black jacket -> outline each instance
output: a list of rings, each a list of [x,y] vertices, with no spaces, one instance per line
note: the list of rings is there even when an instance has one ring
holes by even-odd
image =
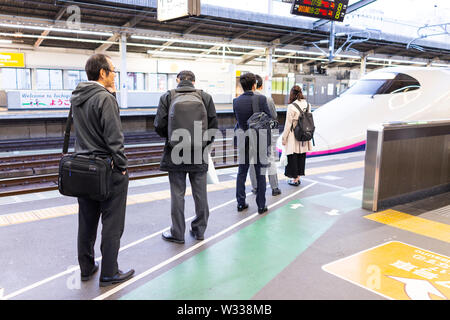
[[[112,157],[113,163],[119,170],[123,171],[127,168],[128,162],[124,152],[124,139],[119,112],[119,107],[115,96],[99,84],[92,82],[80,82],[72,94],[71,101],[73,112],[74,129],[76,133],[75,152],[81,154],[92,154]]]
[[[248,129],[247,120],[253,115],[252,100],[254,95],[253,91],[246,91],[241,95],[233,100],[233,111],[235,115],[238,125],[238,127],[245,131]],[[266,97],[263,95],[257,95],[260,112],[265,112],[271,117],[271,113],[268,106]]]
[[[155,117],[154,124],[155,130],[159,136],[166,138],[163,156],[160,165],[160,170],[165,171],[171,171],[204,172],[208,171],[208,163],[202,160],[202,164],[192,164],[194,163],[187,164],[183,163],[179,164],[173,164],[171,157],[172,148],[168,142],[168,115],[171,102],[170,91],[168,91],[161,96],[158,107],[157,113]],[[201,95],[207,112],[208,122],[207,129],[218,129],[218,124],[215,107],[212,96],[202,90]],[[190,89],[194,88],[193,84],[189,81],[183,80],[178,84],[177,89],[184,89],[182,88]],[[208,141],[207,146],[213,142],[214,138],[212,140]],[[193,154],[190,159],[193,160]]]

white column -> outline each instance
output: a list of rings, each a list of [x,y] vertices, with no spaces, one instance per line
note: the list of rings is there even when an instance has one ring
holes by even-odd
[[[366,71],[367,55],[365,55],[365,54],[361,56],[360,74],[360,78],[361,78],[365,75]]]
[[[266,96],[271,97],[272,91],[272,83],[273,69],[273,65],[272,60],[274,51],[274,47],[268,47],[270,48],[266,48],[266,79],[264,79],[264,83],[265,93]]]
[[[120,78],[120,86],[121,108],[127,108],[128,106],[127,100],[128,96],[128,89],[127,84],[128,80],[127,73],[127,67],[126,56],[127,52],[126,45],[127,41],[125,32],[121,35],[120,48],[121,57]]]

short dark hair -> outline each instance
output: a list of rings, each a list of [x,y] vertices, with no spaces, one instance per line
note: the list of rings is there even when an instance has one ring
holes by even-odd
[[[257,89],[261,88],[263,84],[263,80],[262,77],[256,74],[255,76],[256,78],[256,82],[257,86],[256,87]]]
[[[252,90],[253,85],[256,83],[256,78],[254,74],[249,72],[240,76],[240,83],[242,87],[243,90],[246,91]]]
[[[87,75],[88,80],[93,81],[95,81],[99,79],[100,75],[100,70],[103,69],[105,70],[107,75],[108,75],[110,70],[110,66],[107,59],[109,58],[110,60],[110,57],[104,54],[95,54],[90,57],[87,61],[85,66],[85,70]]]
[[[185,80],[192,81],[190,82],[195,82],[195,76],[193,72],[188,70],[184,70],[180,72],[179,72],[177,76],[177,77],[180,81]]]
[[[298,99],[305,99],[304,97],[301,89],[300,86],[296,85],[294,85],[290,91],[289,99],[289,103],[292,103]]]

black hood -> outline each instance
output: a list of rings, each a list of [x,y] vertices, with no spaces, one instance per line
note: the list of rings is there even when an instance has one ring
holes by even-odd
[[[78,107],[84,104],[84,102],[94,95],[95,94],[106,89],[100,85],[96,83],[90,82],[81,82],[72,93],[71,99],[71,103],[73,107]]]

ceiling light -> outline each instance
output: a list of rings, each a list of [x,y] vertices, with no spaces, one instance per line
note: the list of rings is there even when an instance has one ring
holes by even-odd
[[[237,44],[225,43],[210,42],[206,42],[199,40],[191,40],[171,38],[152,37],[132,35],[131,39],[145,40],[156,41],[167,42],[182,43],[200,45],[204,45],[224,47],[241,48],[245,49],[260,50],[266,50],[263,47],[251,46]]]
[[[108,36],[112,36],[113,34],[114,33],[104,32],[93,31],[81,30],[72,29],[56,28],[52,27],[36,26],[32,26],[22,25],[12,24],[0,23],[0,27],[13,28],[28,29],[32,30],[45,31],[51,31],[69,33],[74,33],[91,35]]]
[[[172,56],[193,57],[203,58],[224,59],[241,59],[240,57],[228,56],[217,55],[197,54],[186,53],[178,52],[157,51],[155,51],[149,50],[147,53],[152,55],[165,56]]]
[[[401,63],[412,64],[416,64],[425,65],[428,63],[426,62],[417,61],[405,60],[392,59],[382,58],[372,57],[368,57],[367,60],[372,60],[376,61],[389,62]]]
[[[0,36],[14,37],[27,38],[39,38],[57,40],[70,41],[79,42],[94,43],[98,43],[105,44],[103,43],[112,44],[117,44],[117,42],[109,41],[97,40],[91,39],[71,38],[55,36],[51,36],[33,35],[22,34],[20,35],[8,33],[0,33]]]

